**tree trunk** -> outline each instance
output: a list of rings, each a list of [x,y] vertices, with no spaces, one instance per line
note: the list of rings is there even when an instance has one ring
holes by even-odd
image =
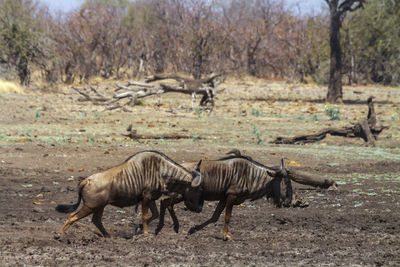
[[[328,88],[328,92],[326,101],[330,103],[342,103],[343,96],[342,89],[342,65],[341,54],[342,54],[340,42],[340,34],[341,18],[337,11],[337,7],[332,6],[330,12],[331,16],[330,33],[330,45],[331,49],[330,58],[330,76]]]
[[[20,60],[19,58],[18,69],[18,75],[20,79],[20,83],[23,85],[28,85],[29,83],[29,75],[28,62],[28,58],[25,56],[21,56]]]
[[[256,61],[254,57],[254,53],[251,52],[251,48],[248,48],[247,51],[247,73],[251,76],[256,76],[257,72],[256,71]]]
[[[327,98],[326,101],[330,103],[342,103],[343,98],[342,87],[342,67],[341,54],[342,54],[340,42],[340,27],[346,12],[352,12],[362,7],[366,0],[345,0],[341,1],[337,0],[325,0],[329,6],[330,14],[330,45],[331,49],[330,60],[330,75]]]
[[[261,37],[258,37],[254,45],[248,44],[247,49],[247,73],[252,76],[257,76],[257,71],[256,60],[255,56],[259,45],[261,43],[262,39]]]

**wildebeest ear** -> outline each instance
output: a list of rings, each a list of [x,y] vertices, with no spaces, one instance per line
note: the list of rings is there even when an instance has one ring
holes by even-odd
[[[200,160],[197,165],[193,168],[192,172],[193,178],[191,184],[192,187],[197,187],[201,184],[202,180],[202,176],[200,172],[200,167],[202,160]]]
[[[195,170],[193,170],[192,173],[193,177],[191,182],[191,186],[194,187],[199,187],[202,182],[202,177],[201,173]]]

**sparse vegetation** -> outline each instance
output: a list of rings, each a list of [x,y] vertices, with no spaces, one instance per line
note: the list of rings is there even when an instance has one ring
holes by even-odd
[[[254,109],[253,107],[251,114],[256,117],[264,117],[267,115],[263,113],[258,109]]]
[[[258,127],[254,124],[252,125],[253,129],[252,132],[255,136],[256,138],[256,142],[258,145],[262,143],[263,143],[264,140],[262,139],[260,131]]]
[[[340,106],[336,105],[326,105],[324,109],[325,113],[329,118],[331,120],[340,120]]]

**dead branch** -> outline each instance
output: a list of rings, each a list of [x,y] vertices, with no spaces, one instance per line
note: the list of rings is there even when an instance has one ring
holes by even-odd
[[[220,73],[218,74],[213,74],[207,77],[200,79],[194,79],[188,78],[175,74],[159,74],[153,75],[146,77],[146,83],[150,83],[151,82],[160,80],[171,79],[175,80],[180,83],[180,85],[186,89],[194,90],[198,90],[202,87],[208,87],[215,88],[216,86],[216,81],[215,79],[219,77],[224,76],[224,74]]]
[[[172,73],[168,74],[157,74],[145,77],[145,82],[148,83],[160,80],[171,79],[175,80],[179,82],[182,82],[191,81],[191,79],[187,78],[184,77],[176,74],[171,74]]]
[[[98,96],[102,98],[106,98],[107,97],[101,94],[92,86],[90,86],[91,91],[93,92]]]
[[[213,98],[216,93],[213,88],[215,88],[216,84],[215,79],[224,75],[225,74],[213,74],[208,77],[201,79],[194,79],[188,78],[175,74],[158,74],[146,77],[146,82],[149,83],[155,81],[167,79],[173,79],[179,82],[181,87],[187,91],[179,91],[189,94],[191,94],[194,99],[196,94],[202,95],[200,102],[200,106],[205,106],[209,104],[214,107],[214,102]]]
[[[136,86],[151,88],[154,86],[146,83],[145,83],[133,81],[128,81],[128,85],[131,86],[131,85]]]
[[[142,139],[174,139],[172,140],[181,139],[193,139],[191,138],[202,139],[199,137],[195,137],[187,135],[173,134],[162,134],[158,135],[154,134],[146,134],[148,135],[140,134],[129,134],[127,135],[123,135],[125,136],[135,140]]]
[[[192,109],[194,108],[194,104],[197,94],[201,96],[200,104],[211,112],[214,105],[214,96],[216,92],[222,92],[224,89],[217,91],[214,90],[215,78],[219,77],[223,74],[215,74],[205,78],[197,80],[192,79],[173,74],[158,74],[148,77],[147,78],[146,83],[131,81],[126,85],[117,84],[117,88],[114,90],[115,94],[111,96],[101,95],[95,87],[90,87],[91,92],[95,94],[98,97],[94,97],[84,91],[84,90],[73,87],[73,89],[84,97],[78,100],[81,101],[89,101],[96,105],[102,105],[106,106],[106,110],[121,109],[125,105],[134,106],[137,99],[155,95],[161,96],[160,95],[168,92],[187,94],[192,96]],[[173,79],[179,82],[179,84],[168,84],[164,83],[158,84],[149,84],[149,82],[166,79]],[[128,102],[124,104],[119,103],[124,99],[128,99]],[[123,110],[128,111],[125,107]],[[124,91],[120,93],[119,91]]]
[[[196,136],[184,135],[178,134],[172,133],[174,134],[158,134],[160,135],[154,134],[145,134],[147,135],[142,134],[138,134],[136,130],[132,129],[132,124],[127,127],[128,134],[122,134],[122,135],[130,138],[135,140],[144,139],[190,139],[194,139],[194,138],[198,140],[203,138]]]
[[[109,99],[105,98],[95,98],[91,97],[91,96],[75,87],[72,87],[73,91],[74,90],[84,97],[84,99],[80,99],[79,101],[88,101],[93,102],[93,103],[98,105],[102,102],[105,102]]]
[[[375,142],[378,136],[383,130],[388,128],[388,126],[376,126],[376,116],[374,107],[373,102],[373,97],[369,97],[367,101],[369,110],[367,119],[364,119],[349,126],[341,128],[327,128],[322,130],[315,134],[300,135],[292,137],[278,137],[270,143],[279,144],[301,144],[317,142],[325,138],[329,134],[333,136],[340,136],[352,138],[362,138],[367,144],[371,146],[375,146]]]

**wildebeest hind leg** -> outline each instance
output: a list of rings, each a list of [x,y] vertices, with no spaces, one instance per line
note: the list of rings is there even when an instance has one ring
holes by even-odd
[[[147,224],[154,220],[160,216],[156,205],[155,201],[150,201],[148,205],[151,211],[152,215],[148,220],[147,218]],[[143,224],[139,224],[136,228],[135,230],[135,234],[136,234],[140,233],[143,229]],[[135,212],[137,212],[137,208],[135,208]],[[139,205],[138,203],[136,206]]]
[[[81,219],[89,215],[93,212],[93,210],[85,206],[83,206],[79,211],[71,213],[71,214],[69,218],[66,222],[62,229],[63,234],[72,224]]]
[[[107,232],[102,223],[101,219],[103,214],[104,208],[104,207],[97,209],[94,213],[92,219],[93,224],[98,228],[105,238],[106,237],[110,237],[109,233]]]
[[[200,230],[206,226],[211,223],[217,222],[220,216],[226,205],[226,199],[222,200],[220,200],[211,218],[202,224],[201,225],[197,225],[193,227],[189,230],[189,234],[192,234],[197,231]]]
[[[234,198],[233,196],[228,196],[226,207],[226,212],[225,216],[224,225],[223,240],[226,241],[231,240],[231,238],[229,234],[228,233],[228,228],[232,211],[233,206]]]
[[[150,200],[145,198],[142,201],[142,216],[143,232],[144,234],[148,234],[148,227],[147,223],[148,215],[149,204]]]

